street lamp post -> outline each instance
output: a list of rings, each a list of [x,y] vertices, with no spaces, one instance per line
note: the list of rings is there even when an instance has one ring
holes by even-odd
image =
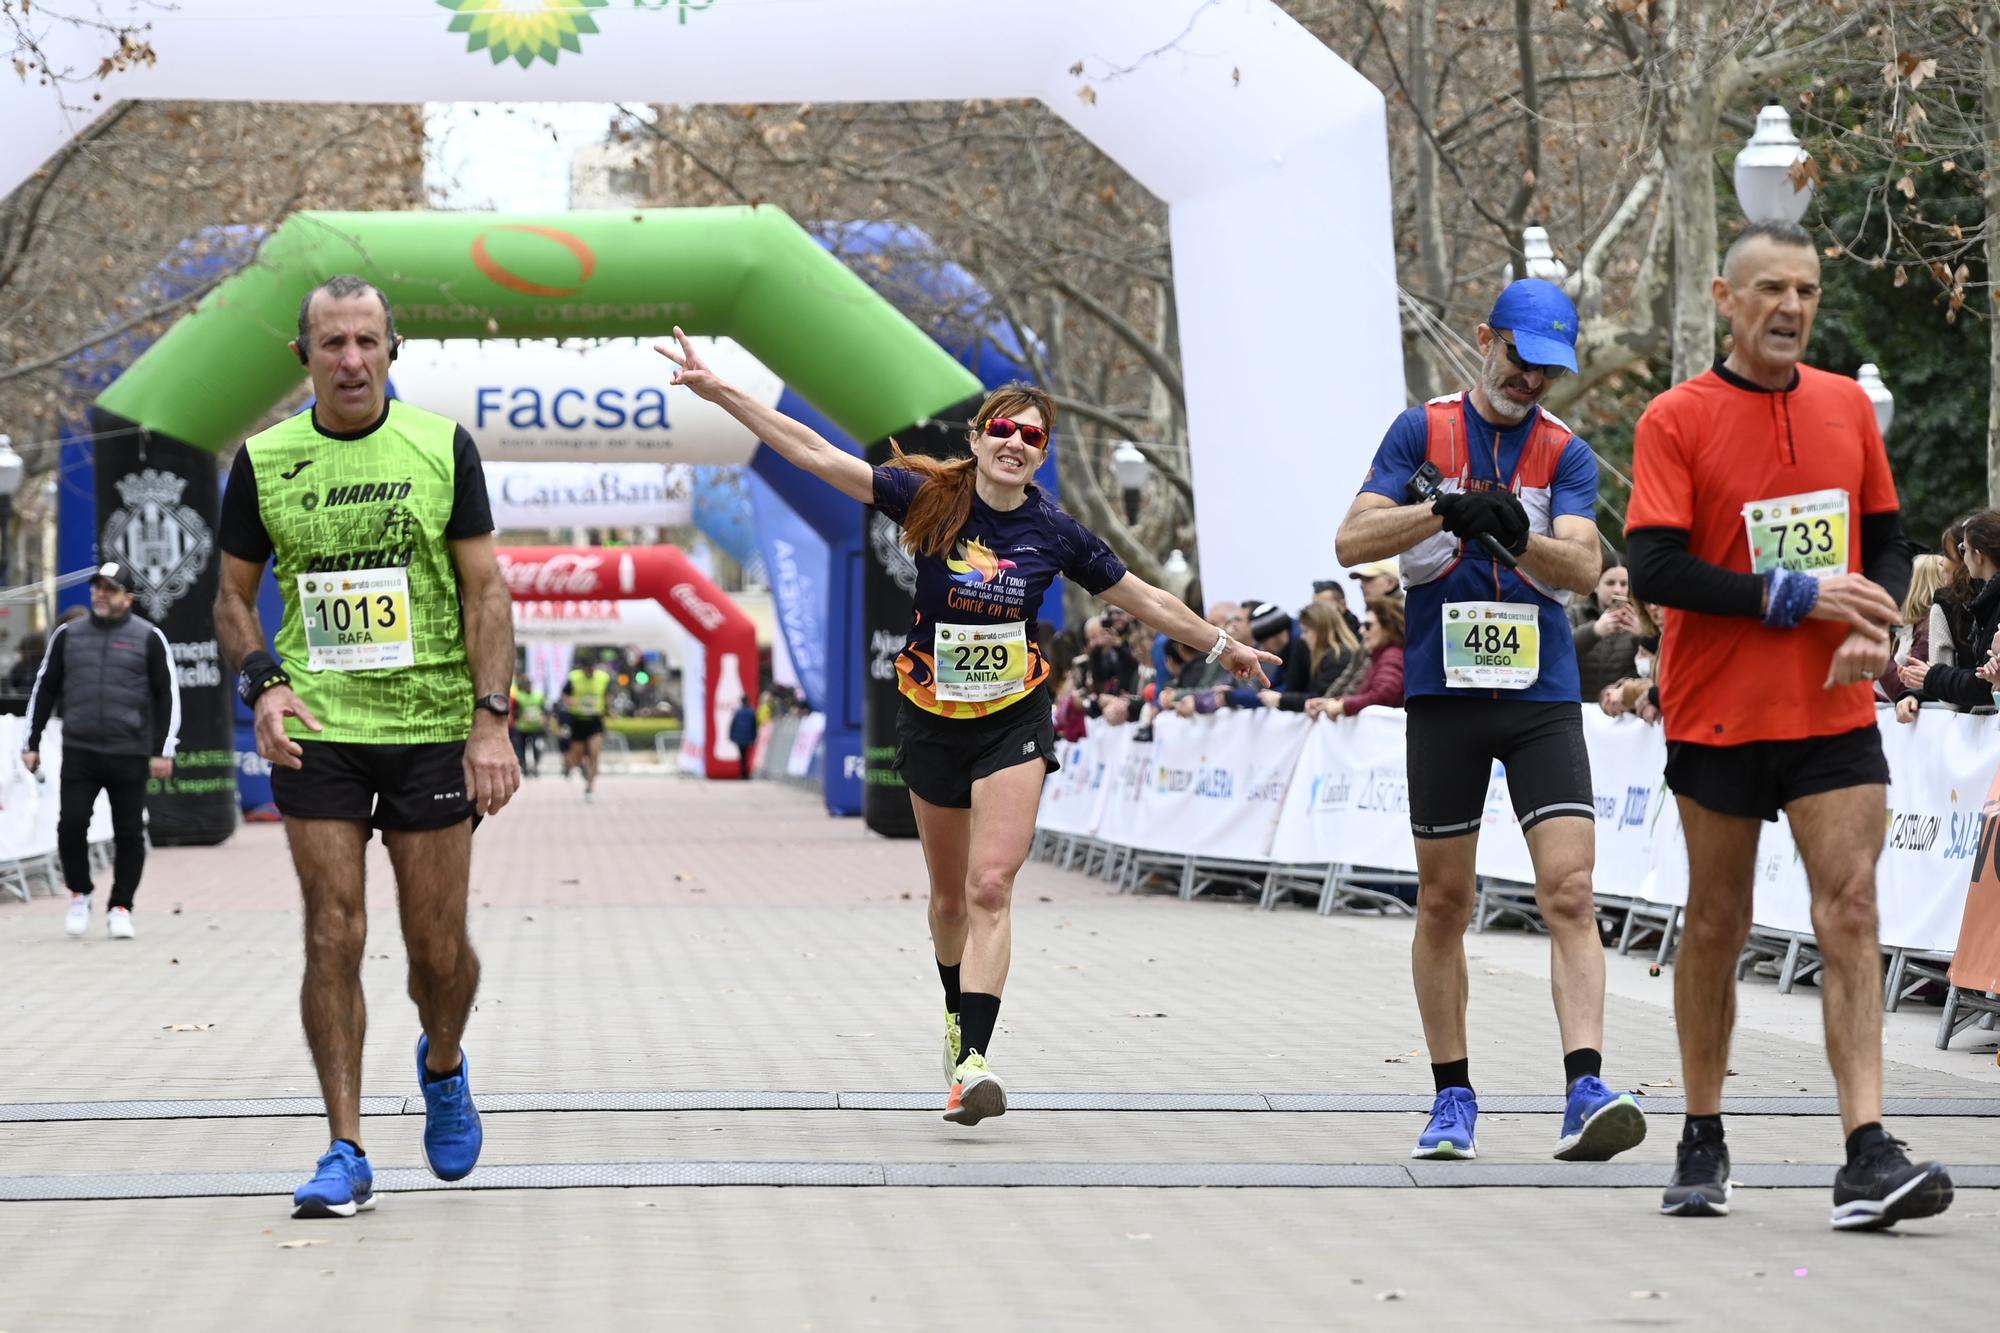
[[[1538,224],[1530,224],[1522,230],[1522,246],[1527,277],[1561,284],[1568,275],[1567,267],[1556,257],[1549,234],[1546,229]],[[1511,262],[1503,267],[1503,286],[1514,282],[1514,270]]]
[[[1753,137],[1734,159],[1734,181],[1737,198],[1745,216],[1753,223],[1779,223],[1796,225],[1803,217],[1815,191],[1812,181],[1797,169],[1811,159],[1793,131],[1789,115],[1780,104],[1772,103],[1760,109]]]
[[[1882,379],[1875,363],[1863,363],[1857,371],[1856,379],[1872,403],[1879,430],[1886,437],[1894,415],[1894,396]]]
[[[1114,452],[1112,462],[1114,477],[1121,492],[1127,523],[1136,523],[1144,491],[1150,479],[1152,467],[1141,451],[1131,441],[1119,443]]]
[[[13,502],[23,480],[24,464],[19,454],[12,449],[10,436],[0,433],[0,588],[11,585],[11,570]]]

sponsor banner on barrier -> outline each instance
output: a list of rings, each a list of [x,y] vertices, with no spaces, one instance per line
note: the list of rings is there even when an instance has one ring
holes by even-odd
[[[1063,768],[1046,781],[1038,824],[1045,830],[1070,834],[1092,834],[1099,828],[1103,810],[1135,728],[1106,726],[1094,721],[1082,741],[1058,743],[1058,757]]]
[[[1214,714],[1186,719],[1168,712],[1153,720],[1153,750],[1144,810],[1152,832],[1147,845],[1166,852],[1234,860],[1267,860],[1285,796],[1311,723],[1304,715],[1262,708],[1242,715]]]
[[[1350,718],[1315,722],[1308,730],[1298,767],[1288,788],[1273,844],[1272,859],[1285,864],[1338,864],[1412,873],[1416,867],[1409,821],[1404,715],[1400,710],[1369,708]]]
[[[1129,846],[1149,847],[1153,826],[1144,813],[1143,804],[1150,788],[1149,777],[1154,742],[1130,739],[1107,767],[1098,836],[1109,841]]]
[[[1367,709],[1355,718],[1314,722],[1266,711],[1223,713],[1202,719],[1156,718],[1153,742],[1129,742],[1121,755],[1109,749],[1139,728],[1094,728],[1087,740],[1063,754],[1079,771],[1044,788],[1041,828],[1169,853],[1397,872],[1415,871],[1405,755],[1405,715],[1399,710]],[[2000,979],[2000,853],[1983,838],[2000,793],[1987,794],[2000,760],[2000,719],[1926,711],[1914,726],[1900,726],[1882,709],[1883,739],[1893,775],[1877,881],[1884,946],[1964,954],[1960,920],[1981,933],[1992,970],[1976,988],[1993,990]],[[1683,906],[1687,893],[1687,862],[1677,807],[1662,778],[1666,749],[1658,727],[1585,711],[1596,820],[1597,892]],[[1783,815],[1762,827],[1753,884],[1753,919],[1762,929],[1811,934],[1810,885]],[[1495,767],[1477,864],[1483,876],[1532,883],[1532,871],[1502,771]],[[1263,802],[1243,798],[1277,793],[1274,826],[1262,821]],[[1986,894],[1977,907],[1968,902],[1967,873],[1979,870],[1973,891]],[[1091,770],[1102,771],[1101,794],[1090,799]]]

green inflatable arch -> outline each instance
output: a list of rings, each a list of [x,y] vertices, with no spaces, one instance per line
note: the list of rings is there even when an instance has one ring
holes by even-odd
[[[893,434],[916,447],[943,426],[916,427],[978,398],[981,382],[781,212],[763,207],[522,215],[300,213],[268,237],[255,262],[221,284],[105,390],[91,408],[100,549],[135,568],[142,611],[168,635],[180,673],[183,723],[176,771],[149,798],[152,837],[159,844],[220,842],[236,827],[233,707],[214,636],[217,494],[214,455],[244,438],[305,376],[289,348],[302,295],[331,274],[354,273],[376,284],[394,305],[399,333],[413,338],[659,337],[678,324],[692,333],[731,336],[857,441],[869,445]]]
[[[395,307],[399,333],[416,339],[662,336],[677,323],[691,333],[732,336],[858,441],[878,440],[980,392],[979,381],[777,209],[748,207],[523,215],[448,213],[299,213],[288,219],[265,243],[256,262],[219,286],[103,392],[95,407],[134,425],[212,453],[242,440],[273,404],[298,387],[303,371],[284,344],[295,335],[298,302],[311,285],[335,273],[354,273],[380,286]]]

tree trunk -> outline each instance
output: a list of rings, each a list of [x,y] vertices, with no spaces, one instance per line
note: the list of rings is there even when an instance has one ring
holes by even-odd
[[[1985,251],[1990,296],[2000,296],[2000,9],[1988,4],[1983,21],[1983,65],[1986,180],[1985,193],[1986,232]],[[1988,457],[1989,505],[2000,506],[2000,327],[2000,317],[1990,321]],[[2000,304],[1991,313],[2000,316]]]
[[[1411,113],[1419,123],[1414,139],[1415,194],[1413,211],[1418,251],[1419,298],[1434,311],[1442,312],[1451,292],[1439,180],[1439,155],[1432,135],[1434,106],[1432,52],[1435,39],[1437,0],[1414,0],[1406,14],[1406,75]],[[1419,402],[1444,391],[1447,376],[1427,333],[1406,342],[1409,357],[1406,374],[1406,392]]]
[[[1706,370],[1715,356],[1714,304],[1710,288],[1717,264],[1717,229],[1713,158],[1719,118],[1707,0],[1678,0],[1661,6],[1665,16],[1665,55],[1656,74],[1665,104],[1662,145],[1666,176],[1666,202],[1672,223],[1672,381],[1677,384]]]

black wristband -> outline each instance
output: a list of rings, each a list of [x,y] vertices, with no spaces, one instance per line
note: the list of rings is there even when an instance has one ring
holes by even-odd
[[[264,692],[279,685],[290,685],[290,677],[269,653],[258,651],[247,656],[239,671],[237,687],[239,696],[246,705],[254,707],[257,700]]]

